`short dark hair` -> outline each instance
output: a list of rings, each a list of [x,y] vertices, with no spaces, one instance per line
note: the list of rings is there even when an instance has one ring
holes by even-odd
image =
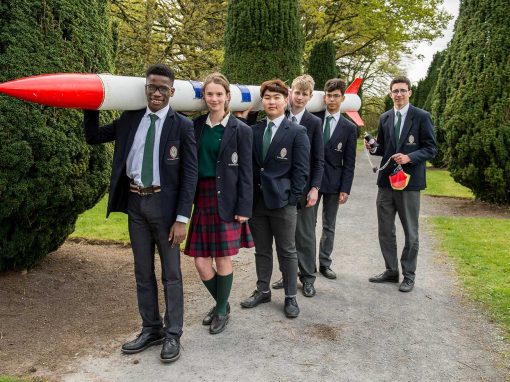
[[[289,91],[287,86],[282,80],[278,79],[273,79],[263,82],[260,86],[260,96],[263,97],[265,92],[268,91],[276,92],[281,94],[285,97],[289,97],[288,96]]]
[[[332,92],[336,90],[340,90],[341,94],[344,95],[346,88],[346,82],[343,80],[337,78],[333,78],[326,81],[324,88],[324,92]]]
[[[392,90],[392,86],[397,83],[406,83],[409,91],[411,88],[411,82],[408,77],[402,76],[398,76],[393,78],[390,84],[390,90]]]
[[[147,69],[146,74],[146,78],[150,76],[151,75],[159,75],[167,77],[173,82],[175,79],[175,75],[172,69],[170,69],[167,65],[160,63],[152,65]]]

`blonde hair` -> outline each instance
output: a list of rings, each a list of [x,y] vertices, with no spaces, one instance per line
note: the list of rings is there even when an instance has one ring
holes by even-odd
[[[293,81],[291,87],[293,89],[297,89],[301,91],[310,91],[312,94],[315,85],[315,81],[314,81],[313,77],[307,74],[303,74],[303,75],[296,77]]]
[[[224,88],[227,96],[224,107],[226,113],[229,109],[230,91],[230,85],[228,79],[222,74],[218,72],[214,72],[214,73],[209,74],[205,79],[203,83],[202,90],[202,94],[205,94],[205,90],[207,86],[208,85],[212,83],[220,85]]]

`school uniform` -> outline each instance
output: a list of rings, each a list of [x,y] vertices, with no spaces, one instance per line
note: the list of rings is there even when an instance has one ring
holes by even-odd
[[[235,215],[250,217],[252,212],[253,196],[252,151],[252,132],[251,128],[228,113],[220,123],[213,125],[210,120],[208,115],[202,115],[194,120],[194,127],[198,156],[198,186],[195,201],[195,205],[184,253],[194,257],[219,257],[236,255],[241,247],[249,248],[253,246],[250,230],[246,223],[241,224],[234,219]]]
[[[325,111],[314,114],[322,120],[323,128],[323,134],[326,127],[327,117],[331,115],[333,119],[330,123],[330,138],[324,145],[324,170],[319,195],[319,200],[323,203],[322,214],[322,231],[319,248],[319,263],[320,269],[325,269],[329,268],[332,262],[331,255],[333,248],[337,213],[339,206],[339,194],[342,192],[349,194],[351,189],[354,176],[356,152],[356,147],[357,129],[355,125],[344,117],[338,112],[332,115],[326,109]],[[315,205],[318,212],[319,202]]]
[[[269,292],[269,285],[272,273],[273,264],[272,245],[274,237],[278,259],[283,278],[286,297],[295,297],[297,290],[297,274],[298,264],[295,243],[295,232],[297,216],[297,205],[301,198],[306,184],[309,171],[310,144],[306,134],[306,129],[288,120],[283,115],[272,121],[264,119],[253,126],[253,184],[254,188],[253,211],[252,217],[249,222],[255,245],[255,255],[257,275],[257,290],[261,292]],[[271,140],[264,157],[264,135],[267,127],[271,133]],[[274,123],[273,128],[269,127],[270,122]]]

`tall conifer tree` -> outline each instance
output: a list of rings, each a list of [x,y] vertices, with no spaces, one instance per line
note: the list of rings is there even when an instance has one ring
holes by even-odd
[[[332,39],[328,39],[315,44],[310,55],[308,73],[315,79],[315,90],[323,90],[325,82],[329,79],[337,77],[336,62],[336,51]]]
[[[304,44],[304,38],[298,14],[298,0],[230,0],[228,4],[227,29],[225,35],[225,54],[223,71],[232,83],[258,84],[265,80],[278,77],[286,81],[290,81],[301,73]]]
[[[58,248],[73,230],[78,214],[90,208],[102,197],[108,184],[110,157],[107,147],[91,147],[85,143],[82,125],[83,118],[81,111],[58,109],[31,104],[0,95],[0,271],[10,268],[30,267],[50,252]],[[112,72],[112,36],[107,15],[109,4],[107,0],[3,0],[0,5],[0,82],[43,73],[68,72]]]
[[[445,150],[448,165],[454,179],[472,190],[477,197],[483,200],[499,203],[510,204],[510,35],[510,14],[507,0],[463,0],[455,27],[455,32],[442,66],[434,94],[433,113],[439,134],[444,134],[447,149]]]

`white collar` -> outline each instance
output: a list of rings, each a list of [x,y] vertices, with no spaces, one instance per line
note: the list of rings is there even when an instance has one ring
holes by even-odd
[[[284,114],[279,117],[278,117],[273,120],[267,119],[267,125],[271,122],[273,122],[276,128],[280,128],[279,127],[285,117],[285,115]]]
[[[164,119],[168,113],[170,106],[168,103],[164,108],[161,109],[156,112],[151,111],[148,106],[146,109],[146,111],[144,115],[144,118],[150,115],[151,114],[156,114],[160,120]]]
[[[212,128],[220,124],[224,127],[226,127],[227,124],[230,117],[230,112],[228,112],[225,116],[220,122],[213,125],[210,119],[210,114],[208,114],[206,122],[206,124]]]

